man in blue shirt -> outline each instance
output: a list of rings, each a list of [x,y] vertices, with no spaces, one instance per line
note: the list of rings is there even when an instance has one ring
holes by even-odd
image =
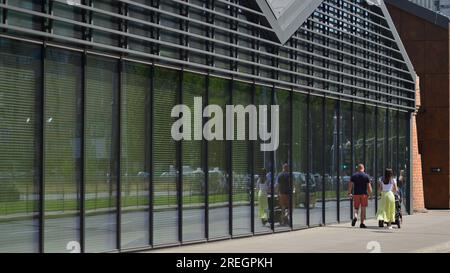
[[[354,206],[354,216],[351,224],[354,226],[356,224],[359,211],[360,206],[361,208],[361,221],[360,228],[366,228],[364,223],[366,216],[366,209],[368,205],[368,195],[372,193],[372,189],[369,176],[365,172],[365,168],[363,164],[358,164],[356,173],[352,175],[350,181],[348,191],[349,198],[353,198]]]

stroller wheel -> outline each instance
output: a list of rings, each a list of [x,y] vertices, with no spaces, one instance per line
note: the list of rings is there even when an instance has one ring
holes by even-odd
[[[383,220],[379,220],[378,226],[380,227],[384,227],[384,221]]]

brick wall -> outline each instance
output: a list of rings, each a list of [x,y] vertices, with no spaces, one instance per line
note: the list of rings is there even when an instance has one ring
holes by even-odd
[[[412,195],[415,189],[419,199],[422,190],[423,192],[425,207],[429,209],[450,209],[450,84],[450,28],[448,19],[439,18],[446,21],[437,24],[426,18],[420,17],[421,13],[413,10],[403,10],[400,5],[387,4],[387,6],[416,72],[420,79],[420,99],[420,110],[416,117],[417,125],[412,128],[417,132],[419,149],[422,162],[422,177],[418,171],[414,176],[415,181],[423,177],[422,186],[416,181],[417,188],[413,183]],[[420,155],[416,151],[412,163],[421,162],[415,159]],[[415,144],[417,139],[412,139]],[[422,205],[420,200],[417,205]],[[408,3],[404,0],[399,2]],[[421,167],[417,164],[416,169]]]
[[[416,84],[416,111],[413,115],[412,120],[412,166],[413,183],[412,184],[413,208],[413,212],[421,212],[425,210],[424,194],[423,187],[422,164],[421,154],[419,153],[418,140],[417,128],[416,117],[421,105],[420,98],[420,83],[419,77],[417,77]]]

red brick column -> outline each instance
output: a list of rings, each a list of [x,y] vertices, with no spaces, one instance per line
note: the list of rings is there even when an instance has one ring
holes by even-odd
[[[412,173],[413,177],[412,186],[413,206],[413,212],[426,212],[424,201],[423,181],[422,168],[422,162],[421,155],[419,151],[416,117],[420,108],[421,103],[420,98],[420,86],[419,77],[417,77],[416,82],[416,110],[413,114],[412,119],[412,169],[413,167]]]

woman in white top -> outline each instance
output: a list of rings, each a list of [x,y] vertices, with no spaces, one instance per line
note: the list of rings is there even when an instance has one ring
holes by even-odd
[[[266,177],[267,173],[266,169],[262,168],[258,176],[257,183],[256,188],[257,186],[258,194],[258,205],[259,211],[258,215],[261,220],[263,225],[267,224],[268,218],[267,212],[268,210],[268,199],[267,195],[269,186],[267,182],[267,178]]]
[[[389,230],[393,227],[391,225],[395,220],[395,198],[394,193],[397,192],[397,187],[395,178],[394,178],[392,169],[385,169],[385,175],[380,180],[378,186],[378,190],[381,194],[381,199],[378,207],[377,218],[379,222],[379,227],[383,227],[385,221],[388,225]]]

